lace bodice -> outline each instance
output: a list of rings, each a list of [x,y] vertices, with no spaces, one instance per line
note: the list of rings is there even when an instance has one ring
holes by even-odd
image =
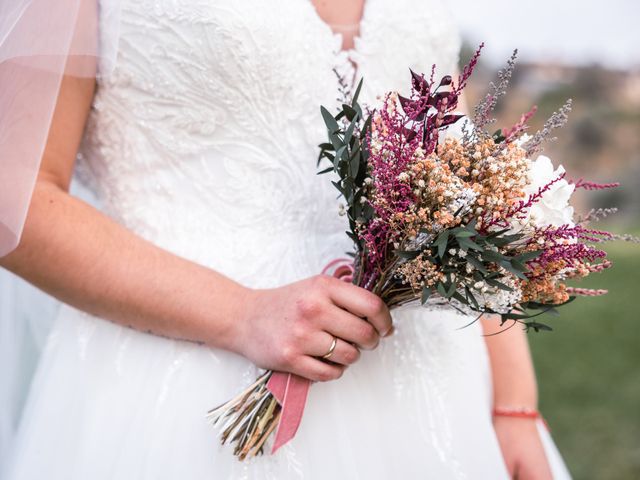
[[[341,39],[320,18],[310,0],[239,0],[231,3],[215,0],[128,0],[123,9],[119,52],[114,73],[99,83],[77,167],[81,176],[93,186],[108,214],[138,234],[174,252],[217,269],[251,286],[270,286],[317,273],[327,261],[349,249],[345,218],[338,216],[337,193],[326,176],[316,176],[317,145],[326,137],[318,106],[337,106],[338,79],[332,69],[344,72],[354,63],[365,80],[362,98],[365,103],[391,89],[407,90],[409,68],[427,72],[435,62],[441,74],[452,72],[458,58],[459,38],[442,4],[431,0],[366,0],[360,32],[351,51],[340,51]]]

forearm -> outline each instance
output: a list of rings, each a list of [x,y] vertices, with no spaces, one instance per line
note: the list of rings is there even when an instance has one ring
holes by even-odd
[[[238,318],[241,299],[248,289],[212,270],[174,255],[142,239],[53,183],[39,180],[35,190],[21,242],[17,249],[0,260],[0,264],[63,302],[90,313],[139,330],[170,337],[196,341],[232,350],[234,323]]]
[[[510,321],[499,327],[499,320],[495,317],[488,317],[481,320],[485,336],[503,330],[495,335],[485,337],[491,368],[493,380],[494,406],[537,408],[538,397],[536,377],[526,334],[519,324],[507,329],[511,325]]]

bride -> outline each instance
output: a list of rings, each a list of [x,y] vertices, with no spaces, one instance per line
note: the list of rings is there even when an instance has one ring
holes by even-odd
[[[500,327],[491,317],[461,329],[470,319],[449,311],[431,312],[412,306],[390,313],[376,295],[318,272],[351,247],[330,181],[315,174],[316,146],[324,136],[318,105],[333,105],[339,89],[335,68],[349,81],[365,77],[364,104],[390,89],[405,90],[408,68],[427,72],[435,62],[441,74],[454,71],[461,43],[443,6],[435,0],[278,0],[274,2],[197,0],[124,0],[119,21],[119,43],[113,72],[98,79],[68,74],[62,80],[21,242],[0,264],[65,303],[52,328],[29,394],[12,457],[4,472],[6,479],[377,479],[400,478],[465,479],[561,479],[570,477],[541,419],[518,415],[537,408],[536,384],[525,333],[516,327],[491,337]],[[207,410],[231,398],[254,380],[263,368],[291,372],[315,381],[297,436],[277,453],[239,462],[203,418]],[[102,212],[67,193],[74,172],[97,192]],[[330,361],[322,360],[336,338]]]

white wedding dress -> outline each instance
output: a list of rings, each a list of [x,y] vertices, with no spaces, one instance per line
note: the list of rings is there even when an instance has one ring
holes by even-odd
[[[96,190],[107,214],[139,235],[171,251],[219,271],[250,287],[275,287],[319,273],[324,265],[350,249],[344,217],[339,216],[337,193],[326,176],[316,176],[317,145],[326,136],[318,106],[335,107],[338,88],[334,67],[348,75],[353,61],[365,81],[362,101],[370,102],[389,89],[408,90],[409,68],[427,73],[435,62],[441,75],[454,70],[461,41],[441,4],[430,0],[367,0],[359,37],[351,51],[340,51],[341,39],[319,18],[310,0],[234,0],[126,0],[122,17],[120,47],[114,74],[99,84],[78,164],[78,174]],[[374,351],[369,351],[337,381],[313,385],[298,435],[275,455],[267,454],[241,464],[205,420],[206,411],[238,393],[260,373],[247,359],[229,352],[139,332],[64,306],[56,319],[42,356],[25,408],[12,461],[4,467],[7,480],[312,479],[502,479],[508,477],[491,420],[491,379],[486,349],[478,323],[458,330],[471,319],[449,312],[431,312],[415,307],[393,312],[397,332]],[[570,477],[542,422],[537,425],[557,480]]]

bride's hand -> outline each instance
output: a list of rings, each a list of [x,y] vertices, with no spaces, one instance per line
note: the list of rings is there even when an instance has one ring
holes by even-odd
[[[378,345],[380,337],[390,333],[392,325],[389,310],[380,298],[367,290],[326,275],[319,275],[278,288],[249,290],[244,300],[243,315],[238,323],[232,350],[246,357],[262,368],[291,372],[314,381],[326,381],[339,378],[347,366],[357,361],[360,355],[359,349],[373,349]],[[328,352],[335,335],[338,339],[329,363],[319,358]]]
[[[519,480],[553,480],[551,471],[537,427],[535,419],[496,416],[494,420],[494,427],[510,477]]]

